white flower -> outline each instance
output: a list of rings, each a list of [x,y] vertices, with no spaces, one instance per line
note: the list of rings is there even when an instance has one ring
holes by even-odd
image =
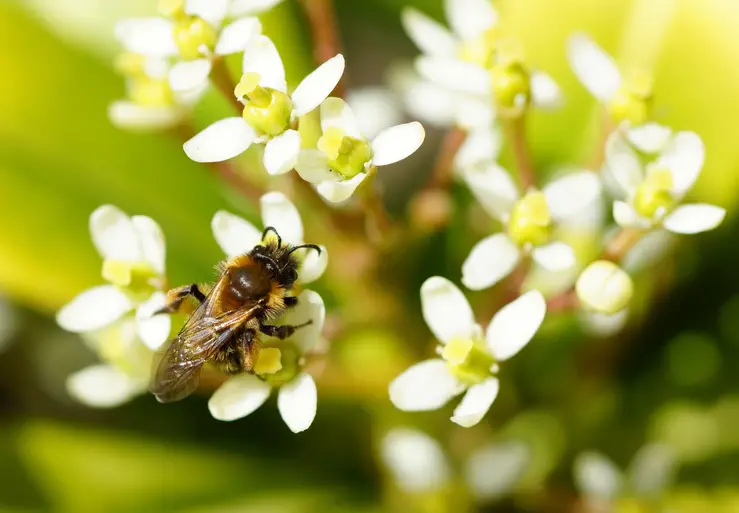
[[[262,231],[244,219],[224,211],[219,211],[214,216],[212,223],[212,228],[215,239],[226,255],[231,258],[247,253],[262,241]],[[295,246],[303,243],[303,227],[300,215],[297,209],[284,194],[277,192],[271,192],[263,195],[260,201],[262,219],[264,227],[274,227],[283,241]],[[321,253],[302,249],[297,251],[303,256],[299,273],[299,280],[303,283],[307,283],[317,280],[324,272],[328,264],[328,253],[325,247],[321,245]]]
[[[157,223],[147,216],[129,217],[115,206],[105,205],[93,212],[90,219],[90,229],[94,245],[104,260],[102,274],[109,284],[94,287],[81,293],[59,311],[56,318],[58,324],[67,331],[84,334],[87,341],[108,365],[92,367],[72,376],[69,383],[70,390],[74,396],[92,406],[113,406],[146,389],[146,380],[141,375],[148,375],[151,366],[145,361],[168,339],[172,322],[168,315],[151,315],[165,305],[166,297],[162,290],[165,284],[165,248],[163,235]],[[106,385],[105,378],[112,380]]]
[[[660,145],[661,150],[657,156],[648,156],[649,162],[643,166],[643,160],[634,150],[624,134],[616,132],[611,135],[606,146],[606,168],[624,193],[624,200],[614,201],[613,216],[620,226],[649,229],[660,225],[671,232],[681,234],[692,234],[714,229],[723,221],[726,211],[722,208],[707,204],[680,204],[699,176],[705,157],[705,149],[701,139],[695,132],[677,132],[669,137]]]
[[[545,316],[546,304],[542,295],[537,291],[528,292],[503,308],[493,317],[484,334],[481,327],[475,322],[471,308],[463,294],[454,284],[441,277],[431,277],[421,287],[421,299],[424,319],[440,344],[439,351],[442,358],[426,360],[409,368],[392,382],[389,389],[390,398],[394,405],[403,411],[423,411],[441,408],[454,397],[466,391],[462,400],[455,409],[451,420],[461,426],[468,427],[475,425],[483,418],[498,394],[499,382],[497,378],[498,364],[517,354],[534,336]]]
[[[380,454],[384,463],[390,472],[396,485],[403,491],[407,493],[420,493],[436,491],[444,488],[451,481],[451,469],[444,453],[438,442],[421,431],[408,428],[394,428],[387,432],[382,439],[380,447]]]
[[[291,432],[298,433],[309,428],[315,418],[317,406],[317,392],[315,382],[309,374],[303,371],[303,355],[314,347],[319,339],[325,316],[325,308],[321,295],[307,289],[298,296],[298,304],[280,319],[280,324],[298,325],[311,321],[310,325],[298,329],[293,336],[284,341],[265,341],[254,368],[255,374],[243,374],[232,377],[213,393],[207,405],[213,417],[223,421],[231,421],[245,417],[260,407],[270,395],[273,388],[278,388],[277,406],[281,416]]]
[[[466,460],[464,469],[465,479],[472,493],[478,502],[489,502],[497,500],[510,493],[518,483],[526,470],[531,460],[530,450],[522,441],[507,441],[487,444],[477,450]]]
[[[600,184],[596,175],[588,171],[572,173],[550,183],[541,191],[530,191],[521,198],[517,187],[507,171],[496,164],[487,162],[461,168],[461,174],[474,195],[489,214],[503,223],[507,231],[489,236],[476,244],[462,266],[462,284],[473,290],[480,290],[492,286],[512,272],[524,254],[529,252],[536,263],[548,270],[558,272],[572,268],[576,262],[574,252],[570,246],[562,242],[550,240],[553,224],[563,222],[574,218],[600,197]]]
[[[340,54],[325,62],[303,80],[291,95],[287,94],[287,87],[283,63],[273,43],[264,35],[254,39],[244,54],[243,76],[235,91],[237,98],[244,103],[243,116],[223,119],[214,123],[185,143],[184,151],[195,162],[216,162],[230,159],[247,150],[252,143],[266,143],[264,154],[264,166],[271,175],[287,173],[294,167],[300,150],[301,140],[297,130],[293,127],[298,118],[312,111],[320,105],[337,85],[344,70],[344,58]]]
[[[589,508],[603,508],[610,504],[645,503],[658,499],[668,486],[676,470],[676,459],[672,450],[665,445],[644,445],[634,457],[626,474],[622,473],[609,458],[597,452],[585,452],[578,456],[574,465],[574,474],[576,485],[584,496]]]
[[[237,15],[241,12],[258,15],[260,9],[246,9],[246,4],[252,2],[232,2],[228,0],[165,0],[160,3],[160,9],[165,17],[126,19],[117,23],[115,29],[116,36],[128,51],[146,56],[160,58],[177,58],[176,62],[168,74],[171,87],[176,91],[190,91],[202,88],[207,81],[215,58],[243,51],[254,37],[261,33],[261,25],[258,19],[252,16],[241,17],[229,23],[224,23],[229,15]],[[262,2],[266,10],[276,2]]]
[[[342,202],[349,198],[371,170],[403,160],[415,152],[424,141],[425,131],[420,123],[414,122],[394,126],[383,130],[369,142],[361,132],[357,121],[351,108],[341,99],[332,97],[323,102],[320,107],[322,135],[318,142],[318,148],[301,150],[296,166],[296,170],[304,180],[316,184],[319,193],[327,200],[333,202]]]
[[[610,316],[622,311],[629,303],[633,295],[633,283],[629,275],[622,270],[619,266],[612,262],[604,260],[599,260],[589,265],[580,275],[576,284],[576,293],[583,307],[589,310]]]

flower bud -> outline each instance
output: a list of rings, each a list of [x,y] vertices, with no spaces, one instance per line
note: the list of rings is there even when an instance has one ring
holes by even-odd
[[[509,111],[514,115],[519,115],[530,101],[531,92],[530,83],[530,75],[528,69],[519,61],[515,60],[510,62],[494,66],[491,71],[493,90],[493,95],[498,106]]]
[[[337,127],[329,127],[322,135],[317,144],[318,149],[324,153],[328,158],[330,167],[348,180],[365,170],[365,165],[371,158],[372,154],[368,142],[347,136],[346,136],[343,130]]]
[[[551,230],[551,217],[545,195],[537,190],[529,193],[515,204],[512,210],[508,226],[509,235],[518,245],[523,246],[528,244],[537,245],[542,245],[547,243],[549,239]]]
[[[669,169],[655,169],[650,171],[646,179],[637,189],[634,198],[634,207],[640,215],[651,218],[657,215],[664,215],[675,203],[671,193],[673,182],[672,174]]]
[[[576,284],[577,295],[582,305],[589,310],[611,315],[623,310],[629,303],[633,294],[633,283],[628,274],[611,261],[600,260],[590,264],[580,275]]]
[[[185,59],[192,60],[200,58],[206,53],[214,49],[217,39],[217,32],[210,24],[201,18],[197,17],[188,17],[180,20],[175,24],[174,33],[174,38],[181,55]]]

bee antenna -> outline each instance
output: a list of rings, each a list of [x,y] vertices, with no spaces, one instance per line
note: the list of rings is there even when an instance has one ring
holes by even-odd
[[[266,236],[269,232],[270,232],[274,233],[277,238],[278,242],[278,248],[280,248],[282,243],[282,241],[281,237],[277,231],[273,226],[267,226],[262,233],[262,239],[263,241]]]
[[[304,244],[293,247],[287,254],[290,254],[299,249],[311,249],[316,251],[319,255],[322,253],[322,249],[317,245],[313,244]]]
[[[269,264],[275,269],[279,269],[279,268],[275,260],[271,257],[270,256],[259,253],[253,255],[253,258],[258,261],[265,261]]]

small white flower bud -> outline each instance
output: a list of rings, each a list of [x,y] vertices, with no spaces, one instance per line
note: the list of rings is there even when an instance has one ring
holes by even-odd
[[[577,296],[584,307],[590,310],[610,315],[620,311],[628,305],[633,295],[633,283],[628,274],[615,264],[609,261],[600,260],[593,263],[580,274],[576,286]]]

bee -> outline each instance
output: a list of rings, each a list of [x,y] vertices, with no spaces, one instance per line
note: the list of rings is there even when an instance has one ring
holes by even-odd
[[[218,267],[220,278],[206,295],[194,284],[173,289],[168,294],[168,304],[157,313],[176,313],[187,298],[192,296],[200,304],[177,335],[170,342],[154,370],[150,390],[161,403],[181,400],[197,389],[201,369],[207,363],[213,364],[223,372],[229,375],[252,371],[258,350],[260,333],[283,340],[300,328],[309,325],[312,321],[299,325],[275,325],[269,324],[297,304],[297,297],[290,294],[298,278],[299,262],[294,253],[298,249],[314,250],[320,254],[322,249],[313,244],[291,245],[283,242],[274,227],[267,227],[262,234],[262,242],[249,252],[221,263]],[[265,239],[270,231],[277,237]]]

